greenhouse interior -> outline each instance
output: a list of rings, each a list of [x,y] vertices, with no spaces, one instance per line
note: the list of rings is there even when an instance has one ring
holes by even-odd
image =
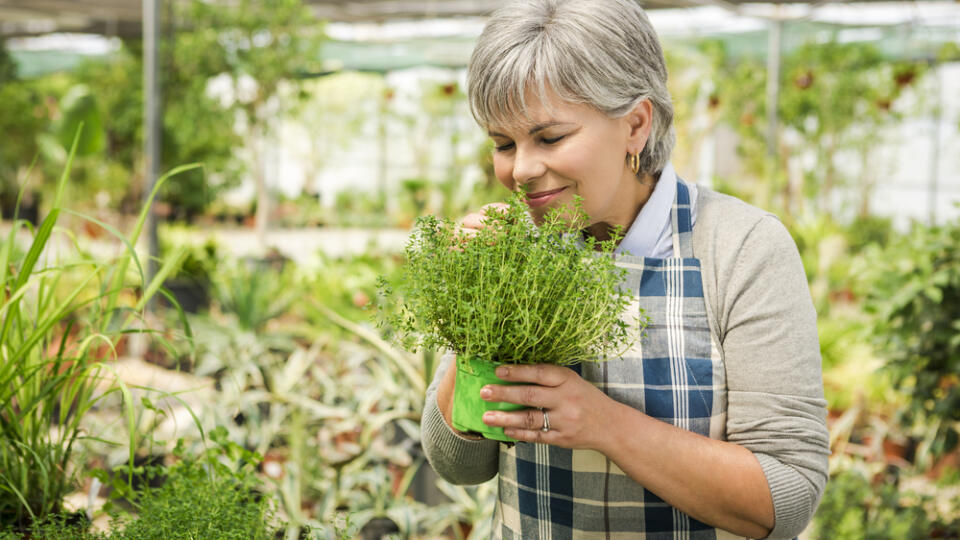
[[[467,67],[493,11],[514,9],[515,1],[437,0],[0,0],[0,395],[0,539],[358,538],[499,539],[511,519],[503,461],[531,442],[499,443],[500,475],[482,482],[456,482],[438,470],[425,431],[439,371],[457,341],[415,338],[422,306],[396,297],[398,290],[427,295],[418,273],[471,253],[469,238],[425,261],[416,250],[492,203],[519,201],[504,180],[505,145],[475,119]],[[669,158],[681,185],[732,196],[775,217],[795,245],[815,314],[828,466],[800,540],[960,538],[960,3],[954,0],[908,2],[653,0],[642,5],[663,47],[676,141]],[[468,273],[449,272],[436,293],[453,306],[472,290]],[[564,417],[557,411],[532,432],[562,434]],[[647,338],[660,336],[656,317],[645,321]],[[461,315],[449,312],[424,333]],[[497,269],[523,280],[520,268]],[[546,407],[528,406],[537,422]],[[446,290],[446,278],[467,284]]]

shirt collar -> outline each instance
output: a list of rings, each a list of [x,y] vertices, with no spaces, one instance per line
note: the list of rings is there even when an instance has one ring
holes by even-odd
[[[655,185],[653,192],[627,231],[623,239],[615,251],[616,254],[628,253],[635,256],[648,257],[652,255],[665,228],[670,228],[670,216],[677,189],[677,177],[672,164],[668,162]]]

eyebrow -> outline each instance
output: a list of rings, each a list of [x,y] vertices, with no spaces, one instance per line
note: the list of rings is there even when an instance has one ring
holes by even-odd
[[[562,122],[555,121],[551,122],[547,122],[535,125],[530,128],[528,132],[529,135],[533,135],[542,130],[552,127],[560,125],[565,125],[572,124],[569,122]],[[492,137],[497,136],[501,137],[508,138],[507,136],[501,133],[492,131],[488,131],[488,135]]]

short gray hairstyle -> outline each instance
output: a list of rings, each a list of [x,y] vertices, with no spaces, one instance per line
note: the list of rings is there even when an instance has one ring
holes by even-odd
[[[499,8],[487,22],[476,44],[469,63],[467,82],[471,112],[481,126],[505,123],[526,111],[525,94],[528,88],[535,88],[544,104],[548,85],[562,100],[587,104],[613,118],[619,118],[630,112],[644,99],[651,100],[653,115],[651,134],[640,156],[640,173],[659,174],[667,164],[674,145],[673,110],[667,86],[667,73],[663,52],[655,31],[645,13],[635,0],[514,0]]]

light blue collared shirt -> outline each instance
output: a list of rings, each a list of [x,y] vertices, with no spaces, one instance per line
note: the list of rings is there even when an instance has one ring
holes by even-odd
[[[673,250],[671,219],[671,209],[676,196],[678,178],[672,165],[668,162],[655,186],[653,193],[641,209],[634,221],[630,226],[615,253],[628,253],[635,256],[658,258],[674,257]],[[695,184],[688,184],[691,201],[691,225],[695,224],[697,213],[697,188]]]

